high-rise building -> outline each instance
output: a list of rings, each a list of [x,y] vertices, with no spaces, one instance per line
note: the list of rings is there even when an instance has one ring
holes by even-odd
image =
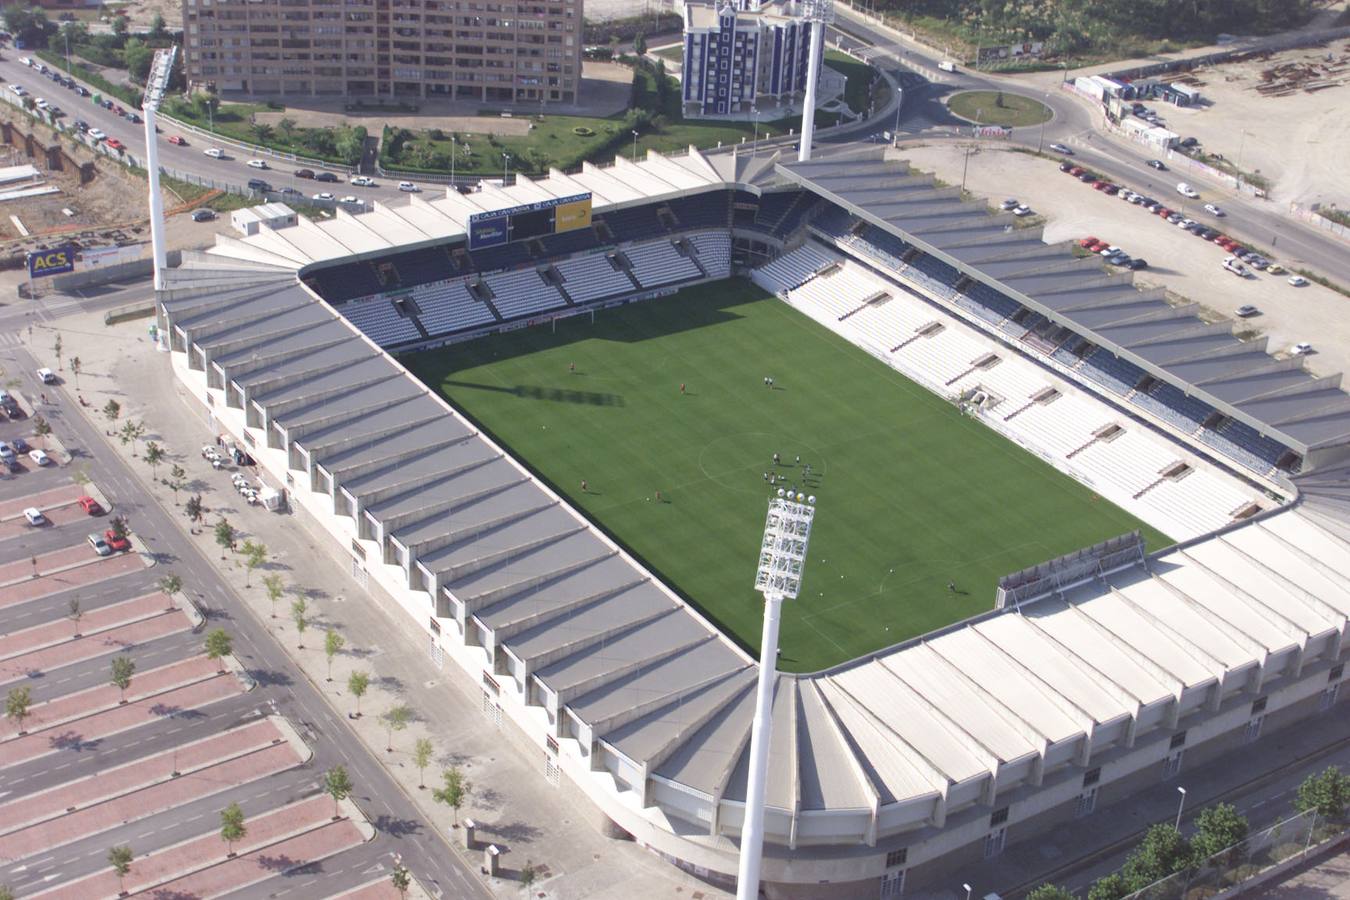
[[[211,86],[223,93],[264,97],[353,96],[464,99],[491,102],[577,102],[581,71],[582,0],[521,0],[517,2],[471,2],[467,0],[183,0],[187,79],[194,86]]]
[[[763,105],[779,105],[792,100],[805,89],[811,24],[800,17],[795,0],[686,0],[684,7],[683,100],[685,115],[706,116],[746,113]]]

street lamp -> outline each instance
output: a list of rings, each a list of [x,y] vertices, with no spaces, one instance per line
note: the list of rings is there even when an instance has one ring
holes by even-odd
[[[503,152],[504,162],[504,170],[503,187],[505,187],[507,182],[509,179],[509,162],[511,154]]]
[[[1180,795],[1178,809],[1174,828],[1179,831],[1183,812],[1186,795],[1186,789],[1179,786],[1177,789]]]
[[[782,600],[796,598],[799,592],[815,509],[815,498],[779,488],[776,496],[770,499],[755,581],[755,589],[764,595],[765,606],[755,711],[752,728],[748,783],[742,829],[737,888],[737,900],[757,900],[759,894],[760,866],[763,846],[764,802],[769,747],[772,727],[771,711],[776,677],[779,625]]]
[[[631,131],[633,138],[633,144],[632,161],[636,163],[637,146],[639,135],[639,131],[635,129]]]
[[[972,891],[971,885],[964,882],[962,886],[965,892],[965,900],[970,900]]]
[[[455,159],[457,155],[457,147],[456,136],[451,132],[450,138],[452,146],[451,157],[451,187],[455,188]]]

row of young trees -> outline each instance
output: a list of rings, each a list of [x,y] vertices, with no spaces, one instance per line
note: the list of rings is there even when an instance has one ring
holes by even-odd
[[[1230,804],[1217,804],[1202,811],[1195,819],[1195,832],[1188,838],[1169,822],[1150,827],[1119,870],[1095,881],[1088,891],[1087,900],[1118,900],[1178,873],[1201,868],[1226,851],[1233,852],[1249,835],[1249,822]],[[1342,823],[1350,806],[1350,776],[1334,766],[1309,777],[1299,786],[1294,805],[1298,813],[1314,812],[1318,818],[1331,823]],[[1028,900],[1072,900],[1073,894],[1058,885],[1044,884],[1028,893]]]

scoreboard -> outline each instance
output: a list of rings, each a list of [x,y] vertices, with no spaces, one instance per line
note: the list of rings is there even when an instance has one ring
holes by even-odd
[[[469,249],[473,250],[503,244],[509,242],[560,233],[587,227],[591,224],[592,210],[592,193],[587,193],[537,202],[506,209],[472,214],[469,219]]]

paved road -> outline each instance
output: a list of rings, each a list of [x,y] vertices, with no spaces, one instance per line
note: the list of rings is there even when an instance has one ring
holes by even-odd
[[[111,736],[85,751],[22,764],[0,771],[0,791],[21,795],[203,737],[267,711],[286,716],[315,748],[315,760],[303,771],[309,782],[316,783],[320,773],[338,763],[346,765],[356,787],[353,798],[380,828],[376,840],[340,855],[340,861],[316,867],[291,891],[299,897],[322,896],[357,882],[359,872],[389,863],[395,852],[434,890],[456,897],[488,896],[484,888],[420,818],[415,808],[377,761],[351,733],[341,713],[332,710],[321,693],[293,668],[288,657],[262,624],[252,617],[168,515],[142,491],[139,477],[103,446],[103,438],[79,416],[56,405],[43,412],[97,485],[129,519],[137,536],[159,558],[161,565],[118,580],[122,598],[152,589],[154,580],[168,570],[183,577],[186,593],[208,610],[210,626],[221,625],[235,635],[234,654],[260,683],[258,690],[203,707],[202,716],[176,723],[173,735],[157,727]],[[27,391],[35,393],[36,361],[21,347],[5,350]],[[76,871],[60,862],[76,855],[67,851],[39,864],[25,862],[39,881],[54,874],[65,880]],[[81,306],[116,305],[136,286],[79,301]],[[58,596],[32,602],[46,609],[62,611],[67,598]],[[276,880],[241,893],[259,896],[279,890]],[[109,602],[113,583],[99,584],[96,596]],[[95,678],[84,664],[75,665],[79,680]],[[16,311],[0,312],[0,329],[15,319]],[[0,877],[14,884],[12,865],[0,869]],[[135,654],[163,649],[153,643],[137,649]],[[99,844],[99,855],[106,854],[107,836]],[[143,827],[129,832],[131,838],[147,829]],[[204,801],[217,813],[219,803]]]
[[[1012,142],[1030,148],[1042,148],[1056,142],[1070,145],[1078,163],[1108,176],[1111,180],[1164,202],[1176,198],[1175,185],[1179,179],[1150,169],[1144,164],[1153,156],[1143,147],[1112,140],[1097,132],[1089,105],[1065,92],[1040,92],[1012,79],[994,77],[962,69],[955,73],[938,73],[939,58],[929,48],[903,40],[871,26],[849,8],[836,7],[838,26],[854,46],[867,48],[873,63],[889,70],[896,65],[908,69],[917,77],[908,78],[904,113],[898,128],[901,137],[956,138],[950,128],[964,124],[948,114],[941,98],[957,91],[973,89],[1018,90],[1037,96],[1054,111],[1054,118],[1043,127],[1014,128]],[[1350,249],[1341,241],[1284,215],[1275,205],[1208,186],[1202,178],[1194,183],[1206,200],[1215,200],[1229,215],[1221,220],[1192,210],[1189,214],[1240,239],[1272,251],[1283,261],[1291,259],[1350,287]],[[871,133],[895,129],[896,123],[873,119]],[[925,73],[939,74],[943,82],[930,82]]]

